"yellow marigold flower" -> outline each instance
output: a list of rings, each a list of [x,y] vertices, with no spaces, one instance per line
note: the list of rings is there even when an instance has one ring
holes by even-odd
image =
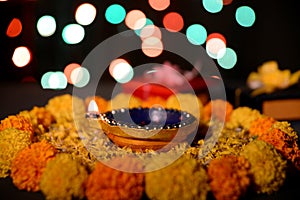
[[[205,200],[208,192],[210,188],[208,184],[208,177],[205,170],[199,162],[194,159],[183,156],[170,165],[166,167],[156,171],[146,173],[146,192],[147,196],[151,199],[159,199],[163,200],[174,199],[183,199],[181,200],[190,199],[194,199]]]
[[[69,154],[62,153],[56,155],[55,158],[49,161],[42,175],[40,183],[40,188],[42,192],[46,197],[47,200],[61,199],[68,200],[72,200],[73,198],[80,199],[84,198],[84,182],[87,178],[88,174],[85,168],[75,160],[73,160]]]
[[[142,101],[138,98],[130,94],[121,93],[117,95],[108,102],[107,110],[109,111],[115,109],[127,108],[131,108],[140,107],[142,105]]]
[[[8,176],[10,172],[12,160],[13,160],[18,152],[31,144],[31,140],[29,135],[28,133],[21,130],[19,130],[15,128],[7,128],[4,130],[0,131],[0,178],[3,178]]]
[[[262,117],[262,115],[258,110],[249,108],[250,107],[239,107],[235,109],[231,113],[229,121],[226,123],[226,127],[231,128],[236,128],[240,127],[246,129],[247,131],[250,127],[252,122],[259,118],[260,117]]]
[[[257,193],[265,193],[270,194],[279,190],[279,189],[284,183],[286,176],[286,171],[287,163],[276,150],[273,146],[263,141],[259,140],[254,140],[246,145],[242,151],[240,155],[245,157],[249,161],[251,166],[249,171],[253,179],[254,187]]]

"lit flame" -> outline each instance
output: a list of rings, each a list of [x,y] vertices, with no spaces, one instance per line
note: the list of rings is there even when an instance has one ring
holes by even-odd
[[[89,103],[88,108],[88,112],[99,112],[99,110],[97,105],[95,101],[96,100],[91,100]]]

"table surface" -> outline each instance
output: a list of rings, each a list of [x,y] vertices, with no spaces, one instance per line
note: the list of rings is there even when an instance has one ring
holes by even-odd
[[[63,90],[43,90],[38,83],[0,83],[0,91],[1,95],[0,106],[0,120],[10,115],[14,115],[23,110],[29,110],[33,108],[33,106],[45,106],[50,98],[58,95],[67,94],[65,93],[72,94],[73,88],[69,86]],[[264,200],[262,199],[275,200],[300,199],[300,192],[298,191],[300,187],[300,173],[298,172],[292,174],[288,176],[287,182],[278,192],[271,195],[256,195],[245,198],[250,200],[259,199]],[[44,197],[41,193],[37,193],[22,191],[17,189],[13,184],[11,178],[2,178],[0,181],[0,200],[4,197],[7,199],[17,200],[20,199],[28,199],[33,200],[44,199]],[[114,86],[108,84],[101,89],[101,95],[107,98],[110,96],[110,92]],[[292,125],[299,134],[300,132],[300,122],[292,122]],[[83,96],[90,95],[82,93]]]

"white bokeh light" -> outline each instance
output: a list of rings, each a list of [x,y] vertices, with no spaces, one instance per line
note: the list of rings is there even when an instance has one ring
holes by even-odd
[[[88,3],[83,3],[85,4],[81,4],[77,9],[75,13],[75,18],[76,22],[82,25],[90,25],[95,19],[97,13],[96,9],[92,4]]]

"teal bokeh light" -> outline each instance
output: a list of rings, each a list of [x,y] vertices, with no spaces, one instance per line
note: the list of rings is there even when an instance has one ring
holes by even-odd
[[[205,9],[206,10],[211,13],[217,13],[221,11],[223,7],[223,1],[221,0],[204,0],[203,1],[202,0],[203,6]]]
[[[189,26],[186,31],[186,35],[189,42],[195,45],[200,45],[204,44],[207,38],[207,32],[204,26],[203,26],[199,24],[194,24],[190,26]]]
[[[117,4],[112,4],[106,9],[105,13],[105,17],[108,22],[112,24],[119,24],[125,19],[126,15],[126,10],[121,5]]]
[[[236,10],[235,17],[238,24],[244,27],[251,27],[254,23],[256,19],[256,16],[254,10],[248,6],[241,6]]]
[[[147,18],[146,17],[146,22],[144,26],[140,29],[134,30],[137,35],[140,36],[140,34],[143,28],[149,25],[154,25],[153,21]]]
[[[229,69],[233,68],[236,64],[237,60],[237,56],[236,52],[233,49],[229,48],[225,48],[227,49],[224,49],[225,53],[221,58],[217,59],[218,64],[223,68],[225,69]]]

